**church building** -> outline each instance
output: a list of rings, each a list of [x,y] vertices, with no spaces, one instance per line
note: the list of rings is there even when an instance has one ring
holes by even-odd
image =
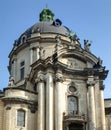
[[[102,60],[98,57],[93,54],[90,49],[91,44],[88,40],[84,40],[84,47],[82,47],[79,39],[75,32],[63,25],[61,19],[54,19],[54,13],[50,9],[46,8],[41,11],[39,18],[39,21],[29,28],[23,33],[20,36],[14,43],[13,47],[9,55],[9,62],[8,69],[10,74],[8,86],[0,92],[0,130],[111,130],[111,99],[104,99],[104,81],[108,75],[108,71],[102,64]]]

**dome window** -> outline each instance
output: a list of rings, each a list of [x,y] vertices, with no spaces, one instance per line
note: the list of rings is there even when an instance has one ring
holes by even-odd
[[[57,19],[53,22],[53,25],[58,27],[62,25],[62,24],[61,20]]]
[[[21,39],[21,43],[25,43],[26,41],[26,35],[23,35]]]

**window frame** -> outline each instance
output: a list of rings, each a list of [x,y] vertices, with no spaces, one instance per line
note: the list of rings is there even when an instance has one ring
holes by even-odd
[[[20,80],[24,79],[25,75],[25,61],[21,61],[23,62],[20,62]]]
[[[21,38],[21,44],[25,43],[26,41],[27,36],[25,35],[24,34]]]
[[[19,127],[25,127],[26,125],[26,111],[23,109],[18,109],[17,112],[16,121],[16,125]],[[23,114],[23,117],[21,119],[21,114]],[[20,112],[21,112],[21,113],[20,114]],[[18,114],[19,114],[19,115],[18,116]]]

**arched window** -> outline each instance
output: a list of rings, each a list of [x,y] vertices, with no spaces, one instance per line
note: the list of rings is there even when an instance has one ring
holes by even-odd
[[[23,35],[21,39],[21,43],[25,43],[26,41],[26,35]]]
[[[25,125],[25,111],[23,109],[19,109],[18,111],[17,109],[17,126],[21,126],[24,127]]]
[[[73,96],[68,96],[68,114],[70,115],[74,115],[78,113],[78,102],[77,97]]]

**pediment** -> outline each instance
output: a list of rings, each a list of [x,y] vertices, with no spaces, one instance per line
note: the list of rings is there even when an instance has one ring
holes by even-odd
[[[66,66],[67,66],[68,69],[77,70],[84,70],[82,69],[86,68],[86,63],[83,61],[74,57],[73,55],[73,57],[65,56],[66,57],[62,57],[58,59],[59,61],[60,62]]]

